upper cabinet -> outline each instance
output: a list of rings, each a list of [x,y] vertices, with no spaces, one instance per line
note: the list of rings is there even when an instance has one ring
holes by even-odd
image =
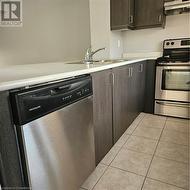
[[[110,1],[111,9],[111,30],[116,30],[132,28],[134,24],[134,0],[112,0]]]
[[[135,0],[135,23],[134,28],[137,29],[145,28],[160,27],[164,27],[165,22],[164,7],[164,0]]]
[[[157,27],[164,27],[165,23],[164,6],[164,0],[110,0],[111,8],[111,30],[115,30],[134,29],[150,28]]]

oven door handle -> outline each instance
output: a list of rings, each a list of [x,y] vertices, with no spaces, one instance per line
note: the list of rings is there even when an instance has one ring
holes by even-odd
[[[168,103],[164,102],[156,101],[157,104],[168,106],[182,107],[185,108],[190,108],[190,103]]]

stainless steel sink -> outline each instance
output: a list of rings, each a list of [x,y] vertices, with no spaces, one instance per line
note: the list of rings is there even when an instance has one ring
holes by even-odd
[[[93,65],[102,64],[107,64],[116,63],[128,61],[129,60],[123,59],[106,59],[102,60],[93,60],[93,62],[89,64],[95,64]],[[82,61],[80,62],[76,62],[66,63],[69,64],[84,64],[86,63]]]

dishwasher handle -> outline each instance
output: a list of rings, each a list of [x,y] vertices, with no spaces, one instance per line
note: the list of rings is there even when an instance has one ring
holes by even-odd
[[[71,80],[44,86],[38,86],[37,88],[21,91],[11,94],[11,104],[13,112],[13,118],[15,125],[20,126],[46,115],[57,110],[70,105],[71,104],[92,95],[92,80],[90,76],[86,76],[84,77]]]

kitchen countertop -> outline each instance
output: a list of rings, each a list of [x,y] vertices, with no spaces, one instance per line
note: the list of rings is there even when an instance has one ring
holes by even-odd
[[[32,64],[24,65],[20,65],[5,67],[0,68],[0,91],[2,91],[14,89],[27,86],[54,81],[72,77],[87,74],[117,67],[126,65],[145,60],[149,59],[147,58],[143,58],[139,59],[135,59],[121,62],[117,63],[113,63],[93,64],[89,65],[85,64],[79,64],[59,62],[51,63]],[[157,59],[152,57],[151,57],[151,59]]]

